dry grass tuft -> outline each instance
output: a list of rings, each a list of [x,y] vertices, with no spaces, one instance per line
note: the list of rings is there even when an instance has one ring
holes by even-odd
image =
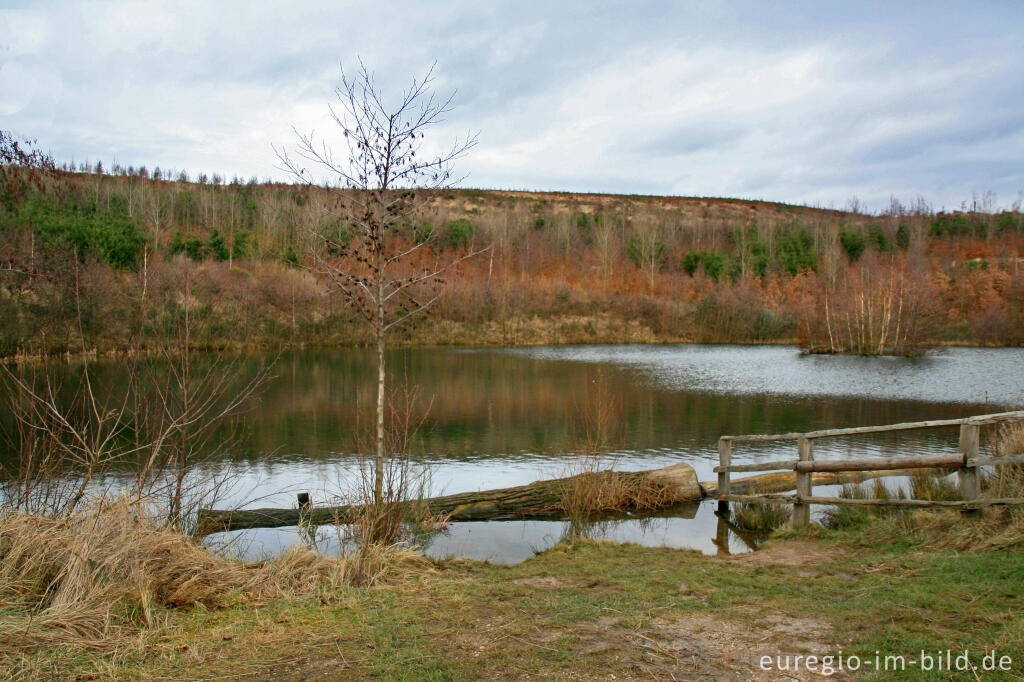
[[[917,536],[925,547],[963,551],[989,551],[1024,547],[1024,508],[1019,506],[985,508],[978,516],[966,518],[955,510],[925,510],[901,511],[842,508],[830,513],[831,526],[850,525],[863,521],[868,514],[876,518],[864,533],[869,540],[886,541],[898,537]],[[982,481],[982,496],[993,498],[1024,497],[1024,466],[1017,464],[996,465]],[[958,484],[944,475],[921,474],[911,480],[912,497],[919,499],[944,500],[962,499]],[[1024,453],[1024,422],[1002,425],[990,448],[995,456]]]
[[[575,464],[582,472],[560,480],[558,489],[561,508],[570,519],[584,518],[602,513],[626,510],[651,510],[661,508],[674,501],[674,492],[669,488],[634,472],[623,472],[611,470],[595,470],[602,465],[598,457],[581,455]]]
[[[733,509],[732,521],[740,528],[747,530],[762,532],[772,531],[783,526],[790,520],[792,514],[790,506],[767,504],[739,504]]]
[[[181,532],[156,524],[135,505],[121,500],[98,504],[69,516],[57,518],[12,512],[0,518],[0,653],[14,653],[52,645],[107,650],[115,648],[142,629],[159,626],[161,609],[192,606],[216,607],[261,602],[274,598],[320,596],[350,583],[378,581],[396,562],[410,559],[408,550],[383,546],[354,557],[325,557],[307,549],[294,548],[276,560],[248,564],[216,554]]]
[[[566,514],[570,524],[570,536],[580,535],[586,525],[602,514],[630,509],[643,510],[657,509],[675,501],[671,489],[637,473],[614,471],[617,457],[613,453],[615,446],[624,441],[624,430],[619,406],[607,386],[603,373],[600,369],[593,381],[593,389],[582,409],[576,426],[576,456],[565,469],[565,476],[557,481],[555,490],[560,510]]]
[[[926,544],[931,547],[955,549],[959,551],[985,551],[1024,547],[1024,509],[1020,506],[985,508],[980,518],[966,519],[955,513],[946,513],[929,516],[917,515],[912,519],[918,529],[928,537]],[[984,478],[982,484],[984,497],[1024,497],[1024,466],[1017,464],[995,465],[993,472]],[[992,453],[998,457],[1024,453],[1024,423],[1002,424],[992,444]]]

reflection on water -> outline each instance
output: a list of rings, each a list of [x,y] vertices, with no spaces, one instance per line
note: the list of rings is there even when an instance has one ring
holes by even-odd
[[[433,494],[506,487],[567,473],[588,400],[600,384],[616,404],[616,419],[625,432],[615,454],[620,469],[647,469],[687,461],[704,481],[714,478],[717,438],[722,434],[770,433],[960,417],[1024,405],[1024,353],[1019,349],[950,349],[919,359],[804,356],[791,346],[601,346],[472,350],[426,349],[393,351],[389,358],[392,382],[423,386],[417,408],[427,417],[410,448],[415,466],[430,472],[428,491]],[[260,401],[241,421],[248,438],[243,445],[209,466],[208,475],[228,475],[233,487],[223,506],[291,506],[298,490],[310,491],[318,503],[350,492],[358,478],[359,425],[369,425],[375,400],[373,357],[368,351],[346,350],[285,353]],[[454,523],[447,533],[433,537],[425,551],[434,556],[469,556],[507,562],[519,560],[556,542],[566,531],[562,522]],[[701,504],[691,518],[625,519],[607,523],[596,534],[609,539],[692,548],[714,554],[717,521],[712,504]],[[821,458],[891,454],[948,452],[956,444],[954,428],[819,441],[815,453]],[[736,445],[734,464],[795,456],[794,442]],[[296,539],[292,530],[261,530],[246,532],[247,554],[273,553]],[[119,364],[111,363],[100,367],[106,381],[117,381]],[[733,537],[731,551],[743,551],[747,545]]]

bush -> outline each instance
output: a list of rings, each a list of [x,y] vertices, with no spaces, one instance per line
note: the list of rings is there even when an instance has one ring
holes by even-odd
[[[723,274],[726,274],[727,256],[724,254],[716,252],[710,252],[702,254],[702,261],[705,273],[716,282],[719,281]]]
[[[910,236],[908,228],[905,224],[900,224],[896,233],[896,244],[900,249],[905,250],[909,248],[910,242]]]
[[[866,247],[866,240],[862,233],[856,230],[842,227],[839,232],[839,237],[840,243],[850,262],[855,262],[859,259]]]
[[[428,221],[423,221],[414,228],[413,240],[417,243],[421,244],[426,242],[430,239],[434,232],[433,225]],[[351,234],[346,231],[348,239],[344,243],[346,246],[351,239]]]
[[[593,240],[593,228],[595,221],[590,215],[581,212],[575,215],[575,223],[578,231],[584,244],[588,246],[592,244]]]
[[[627,254],[637,268],[642,268],[652,263],[658,271],[663,270],[667,264],[668,254],[667,246],[662,242],[647,243],[640,235],[634,234],[630,239],[627,248]]]
[[[449,223],[448,228],[448,242],[451,248],[457,249],[466,247],[467,246],[475,231],[474,225],[464,218],[460,218]]]
[[[37,195],[21,206],[18,213],[18,220],[33,229],[47,248],[73,248],[81,260],[91,255],[99,257],[115,268],[131,268],[135,266],[139,252],[144,242],[143,233],[135,222],[127,213],[122,202],[114,202],[110,209],[102,210],[93,203],[62,203]]]
[[[783,269],[792,275],[796,275],[799,271],[807,269],[816,270],[818,260],[812,236],[803,228],[786,234],[779,238],[777,251],[779,262]]]
[[[231,252],[232,258],[238,260],[243,260],[249,257],[249,233],[246,231],[241,231],[234,235]]]
[[[893,247],[892,242],[888,235],[881,226],[874,225],[869,228],[867,237],[869,242],[874,248],[880,252],[890,251]]]
[[[168,245],[168,253],[173,256],[181,254],[185,252],[185,241],[184,236],[180,231],[176,231]]]
[[[300,259],[293,246],[290,243],[282,253],[281,259],[284,264],[296,268],[300,268],[302,264]]]
[[[749,263],[751,271],[759,277],[763,277],[767,269],[769,254],[767,244],[756,240],[750,242],[748,247],[749,257]]]
[[[218,261],[226,261],[229,257],[229,252],[223,235],[217,230],[213,230],[210,235],[207,245],[214,259]]]
[[[202,240],[198,236],[191,235],[184,241],[184,251],[188,257],[194,260],[200,260],[202,256],[203,246]]]
[[[996,232],[1003,233],[1018,231],[1024,228],[1024,221],[1019,213],[1008,211],[1002,211],[994,217],[994,227]]]
[[[702,260],[701,253],[697,251],[691,251],[685,254],[681,262],[682,268],[688,275],[692,276],[694,275]]]

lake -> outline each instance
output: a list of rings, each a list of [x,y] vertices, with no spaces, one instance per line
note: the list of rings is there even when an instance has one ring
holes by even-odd
[[[713,480],[719,435],[771,433],[961,417],[1024,406],[1024,351],[1017,349],[948,348],[920,358],[873,358],[801,354],[794,346],[687,345],[577,346],[496,349],[420,349],[391,351],[388,357],[390,382],[415,387],[411,412],[421,425],[408,447],[416,469],[428,472],[430,494],[505,487],[570,473],[598,403],[607,405],[617,427],[609,437],[617,469],[647,469],[682,461],[692,464],[701,480]],[[292,351],[277,358],[272,379],[242,421],[243,442],[208,467],[207,475],[230,478],[230,493],[220,506],[293,506],[296,492],[307,490],[318,504],[352,491],[359,477],[360,434],[371,424],[376,389],[372,352],[363,350]],[[558,541],[565,531],[563,522],[452,523],[447,532],[431,537],[424,551],[433,556],[465,556],[503,562],[516,562]],[[718,552],[713,502],[705,502],[659,518],[610,520],[594,530],[596,537]],[[817,458],[946,452],[956,444],[956,429],[824,440],[816,444]],[[296,540],[294,528],[245,531],[238,545],[248,557],[276,553]],[[734,463],[795,457],[795,443],[736,446]],[[331,531],[323,531],[321,541],[328,552],[337,546]],[[731,539],[730,551],[748,549],[740,539]],[[117,362],[100,368],[116,378]]]

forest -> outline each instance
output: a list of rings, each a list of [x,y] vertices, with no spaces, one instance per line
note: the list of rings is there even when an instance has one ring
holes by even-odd
[[[988,196],[953,211],[935,211],[921,199],[909,207],[893,199],[888,210],[872,215],[853,206],[843,211],[742,199],[610,195],[464,189],[431,190],[419,210],[393,237],[401,243],[431,242],[417,257],[426,265],[487,245],[488,251],[453,268],[435,306],[393,334],[398,345],[511,345],[569,343],[669,342],[796,343],[809,352],[914,355],[941,344],[1018,345],[1024,343],[1024,221],[1019,205],[996,212]],[[337,190],[135,168],[17,164],[8,162],[0,168],[0,350],[4,357],[86,351],[103,353],[148,346],[190,315],[191,345],[200,348],[365,345],[369,332],[314,265],[316,235],[330,234],[332,243],[345,244],[348,228],[333,209]]]

